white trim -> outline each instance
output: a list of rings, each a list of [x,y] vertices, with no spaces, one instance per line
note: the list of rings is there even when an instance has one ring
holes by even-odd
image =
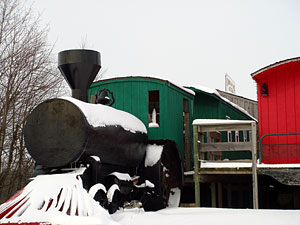
[[[234,125],[241,124],[241,125],[246,124],[251,124],[256,122],[252,120],[233,120],[215,119],[196,119],[193,121],[193,125],[223,125],[230,124]]]
[[[257,75],[265,71],[278,66],[288,63],[293,62],[300,61],[300,57],[296,57],[298,58],[293,58],[280,61],[265,67],[251,74],[252,78],[253,78]]]

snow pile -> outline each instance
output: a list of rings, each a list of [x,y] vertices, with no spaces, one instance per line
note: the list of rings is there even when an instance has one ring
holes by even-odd
[[[119,126],[123,127],[124,129],[134,133],[138,131],[138,132],[147,133],[147,130],[144,124],[137,118],[135,116],[124,111],[118,110],[111,107],[99,104],[94,104],[86,103],[71,97],[64,96],[59,98],[68,101],[76,105],[82,112],[85,116],[89,124],[94,127]]]
[[[148,128],[159,127],[159,123],[158,125],[156,118],[157,117],[156,110],[154,107],[153,109],[151,118],[152,122],[150,122],[148,126],[150,127]]]
[[[69,174],[41,175],[36,177],[21,191],[15,196],[0,206],[0,215],[5,216],[1,219],[1,223],[38,222],[42,222],[54,224],[117,224],[111,218],[107,211],[104,209],[95,201],[91,197],[83,187],[81,179],[78,173],[67,173]],[[1,213],[5,212],[4,215]]]
[[[168,224],[177,225],[197,225],[201,224],[208,225],[300,225],[300,210],[264,210],[242,209],[230,209],[208,208],[168,208],[154,212],[146,212],[142,209],[134,209],[119,211],[111,216],[113,219],[123,225],[151,225],[155,224],[160,225]]]
[[[163,146],[153,144],[155,145],[148,145],[146,149],[145,166],[146,167],[150,167],[154,165],[158,162],[161,157],[162,152],[163,150]]]
[[[173,188],[171,189],[169,198],[168,203],[168,207],[171,208],[178,207],[180,205],[181,191],[177,186],[177,188]]]
[[[152,122],[148,124],[149,128],[155,128],[159,127],[159,124],[158,123],[154,123]]]

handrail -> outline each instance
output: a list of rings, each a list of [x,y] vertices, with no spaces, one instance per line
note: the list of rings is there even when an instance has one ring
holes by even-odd
[[[206,119],[198,119],[193,121],[193,138],[194,150],[194,172],[195,198],[196,206],[199,207],[200,205],[200,175],[199,171],[201,167],[201,164],[199,168],[199,149],[209,146],[214,148],[213,151],[223,151],[219,148],[224,148],[224,143],[201,143],[201,140],[204,132],[209,132],[233,130],[247,130],[251,131],[251,137],[252,141],[248,143],[251,147],[252,157],[252,182],[253,208],[258,209],[258,185],[256,164],[257,162],[257,135],[256,122],[254,121],[221,120],[213,119],[212,120]],[[229,149],[233,150],[237,150],[233,143],[229,143],[231,144]],[[242,145],[242,150],[246,150],[249,146],[243,146]],[[241,148],[241,143],[238,143],[237,146]],[[199,133],[203,133],[201,135],[202,137],[199,136]],[[225,145],[229,145],[228,143]],[[207,152],[207,148],[205,151]]]
[[[264,135],[259,139],[258,143],[259,159],[260,164],[261,162],[261,145],[262,141],[265,137],[272,136],[288,135],[300,135],[300,133],[298,132],[295,132],[291,133],[269,133]]]

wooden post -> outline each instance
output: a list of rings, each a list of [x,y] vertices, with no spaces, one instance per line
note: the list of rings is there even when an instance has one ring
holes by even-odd
[[[222,183],[220,182],[218,182],[218,208],[222,208],[223,206],[223,201],[222,203],[223,198],[222,187]]]
[[[216,184],[217,183],[213,182],[211,184],[211,201],[212,207],[216,208],[217,207],[216,200]]]
[[[189,171],[191,169],[190,160],[190,131],[189,118],[189,114],[188,112],[184,112],[184,157],[185,161],[184,166],[185,171]]]
[[[200,132],[199,134],[198,132],[198,140],[201,142],[199,143],[204,143],[204,133]],[[204,152],[201,151],[201,148],[197,150],[199,151],[198,155],[199,153],[199,158],[200,160],[204,160],[205,159],[204,156]]]
[[[252,138],[252,180],[253,198],[253,207],[254,209],[258,209],[259,208],[258,199],[258,188],[257,169],[257,143],[256,126],[256,122],[254,122],[251,124]]]
[[[193,127],[193,142],[194,160],[194,177],[195,195],[195,199],[196,207],[200,207],[200,186],[199,175],[200,177],[199,170],[199,161],[198,136],[198,127],[199,126],[195,125]]]
[[[231,184],[230,182],[227,186],[227,195],[228,207],[231,208],[232,206],[232,191]]]

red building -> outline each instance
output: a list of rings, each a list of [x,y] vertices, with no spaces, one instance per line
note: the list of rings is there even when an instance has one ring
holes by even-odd
[[[260,146],[260,156],[263,163],[300,163],[300,57],[278,62],[263,68],[251,74],[252,78],[257,82],[258,111],[259,131],[259,137],[261,141]]]

